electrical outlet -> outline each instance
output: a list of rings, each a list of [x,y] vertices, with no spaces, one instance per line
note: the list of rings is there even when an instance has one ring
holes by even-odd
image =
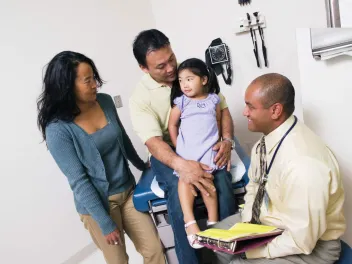
[[[119,95],[115,95],[117,96],[114,96],[115,107],[118,108],[122,107],[123,106],[121,96]]]

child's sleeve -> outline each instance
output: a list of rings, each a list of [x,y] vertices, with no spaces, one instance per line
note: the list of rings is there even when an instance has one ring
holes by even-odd
[[[174,103],[178,108],[181,112],[182,112],[184,104],[183,100],[183,96],[181,96],[176,98],[175,98],[173,102],[174,102]]]
[[[220,98],[217,94],[213,93],[215,94],[211,94],[211,98],[212,102],[216,105],[220,103]]]

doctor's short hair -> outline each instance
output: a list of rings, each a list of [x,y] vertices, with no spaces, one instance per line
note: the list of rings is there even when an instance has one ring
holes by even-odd
[[[268,108],[274,104],[279,103],[283,105],[284,112],[287,117],[291,116],[295,109],[295,91],[294,87],[291,82],[286,76],[276,73],[269,73],[258,77],[252,82],[257,82],[261,83],[261,90],[263,94],[263,99],[262,103],[265,108]]]

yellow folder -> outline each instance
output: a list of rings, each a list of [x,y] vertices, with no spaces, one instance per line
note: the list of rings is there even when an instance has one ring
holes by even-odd
[[[206,237],[217,240],[225,241],[227,242],[243,238],[265,234],[277,233],[279,231],[276,227],[270,226],[261,225],[246,223],[237,223],[233,226],[227,230],[212,228],[206,230],[201,232],[197,233],[197,236]]]

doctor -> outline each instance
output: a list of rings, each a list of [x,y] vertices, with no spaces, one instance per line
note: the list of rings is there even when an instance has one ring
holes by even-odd
[[[282,234],[266,245],[248,251],[240,256],[217,253],[218,263],[293,264],[333,264],[340,256],[340,243],[339,239],[344,233],[346,226],[343,210],[344,198],[344,191],[338,163],[332,152],[319,137],[293,115],[295,107],[295,91],[289,79],[279,74],[272,73],[263,75],[254,80],[249,86],[245,94],[245,101],[246,105],[243,114],[248,118],[248,129],[253,132],[260,132],[264,135],[254,146],[251,156],[251,163],[249,171],[250,180],[245,197],[245,206],[242,214],[236,214],[219,223],[214,227],[226,229],[238,222],[250,222],[256,224],[271,225],[285,230]]]

